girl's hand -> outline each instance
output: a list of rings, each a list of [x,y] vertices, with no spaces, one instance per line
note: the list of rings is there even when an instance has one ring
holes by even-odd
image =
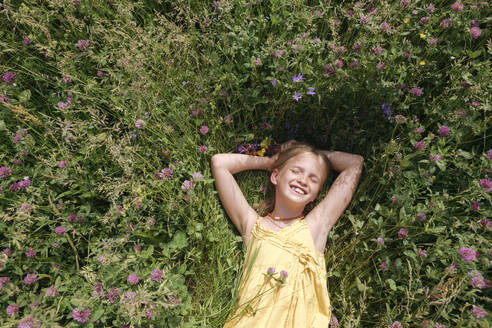
[[[276,154],[271,157],[270,158],[271,163],[270,166],[269,171],[273,171],[273,166],[277,160],[280,152],[281,152],[291,147],[297,141],[294,139],[288,141],[283,143],[280,145],[280,149]]]

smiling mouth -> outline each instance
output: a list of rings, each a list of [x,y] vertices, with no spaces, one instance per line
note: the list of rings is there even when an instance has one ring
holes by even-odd
[[[303,189],[296,186],[291,186],[291,189],[298,194],[303,195],[307,194],[307,192]]]

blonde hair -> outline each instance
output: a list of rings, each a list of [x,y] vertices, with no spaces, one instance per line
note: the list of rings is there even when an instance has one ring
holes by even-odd
[[[307,152],[317,155],[322,161],[326,168],[326,173],[325,178],[322,184],[323,186],[331,171],[331,164],[328,158],[323,152],[308,144],[303,142],[296,142],[298,141],[290,143],[286,148],[281,150],[278,154],[278,157],[271,169],[278,169],[280,172],[290,159],[296,156]],[[269,181],[267,192],[267,199],[258,206],[258,210],[261,215],[265,215],[270,212],[272,212],[275,206],[275,186]],[[313,202],[306,205],[303,212],[306,215],[314,206],[314,202]]]

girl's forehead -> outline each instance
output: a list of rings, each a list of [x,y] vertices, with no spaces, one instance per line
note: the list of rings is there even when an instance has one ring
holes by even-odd
[[[317,170],[322,170],[323,168],[323,163],[321,158],[316,154],[308,152],[306,152],[295,156],[289,159],[286,164],[290,166],[299,166],[305,168],[311,168]]]

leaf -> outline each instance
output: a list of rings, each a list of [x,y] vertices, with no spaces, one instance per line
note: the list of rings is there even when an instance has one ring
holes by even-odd
[[[96,321],[104,314],[104,310],[103,309],[99,309],[95,311],[91,317],[91,321],[95,322]]]
[[[21,92],[18,97],[19,103],[24,103],[28,101],[31,97],[31,91],[28,89]]]
[[[184,248],[188,246],[188,244],[185,233],[181,231],[178,231],[174,236],[172,241],[169,243],[169,247],[172,248],[176,249],[180,249]]]
[[[399,215],[400,220],[404,220],[405,219],[407,214],[406,213],[405,208],[403,205],[400,210]]]
[[[396,291],[397,290],[395,281],[391,279],[387,279],[386,281],[387,281],[390,287],[393,291]]]
[[[480,49],[478,50],[473,52],[469,51],[468,52],[469,57],[472,59],[476,58],[481,54],[482,50]]]

